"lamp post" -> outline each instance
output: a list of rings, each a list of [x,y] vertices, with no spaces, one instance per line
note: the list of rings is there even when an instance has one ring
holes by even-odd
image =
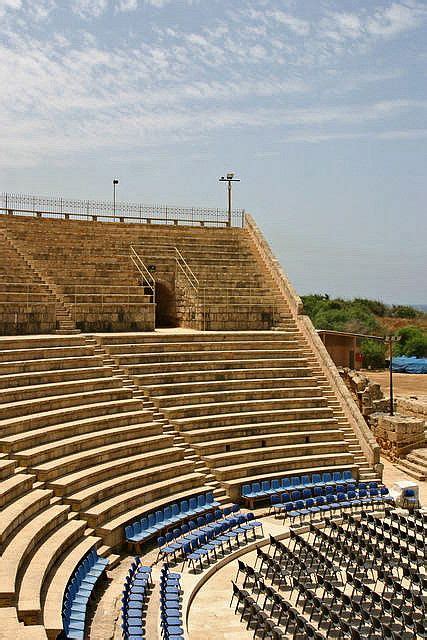
[[[389,382],[390,404],[390,416],[394,416],[394,412],[393,383],[392,367],[393,351],[393,343],[398,342],[401,338],[401,336],[389,335],[384,338],[384,343],[388,344],[389,350]]]
[[[235,174],[232,172],[228,172],[225,177],[223,175],[219,180],[219,182],[227,182],[228,186],[227,185],[228,195],[228,221],[227,226],[231,228],[232,220],[232,182],[240,182],[240,179],[234,178]]]
[[[119,183],[119,180],[117,179],[113,179],[112,184],[113,182],[113,219],[115,223],[116,211],[116,187]]]

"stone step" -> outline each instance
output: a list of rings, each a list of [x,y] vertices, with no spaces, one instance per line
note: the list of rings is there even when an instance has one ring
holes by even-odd
[[[396,463],[396,467],[407,474],[419,481],[423,481],[427,480],[427,466],[423,464],[419,464],[410,460],[403,458]]]

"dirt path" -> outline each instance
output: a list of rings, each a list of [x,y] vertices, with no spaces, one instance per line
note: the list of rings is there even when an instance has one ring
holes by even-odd
[[[405,396],[416,396],[421,400],[421,396],[425,396],[427,400],[427,374],[417,374],[395,373],[393,375],[393,381],[394,391],[396,395]],[[388,371],[377,371],[363,370],[362,373],[368,377],[371,381],[379,383],[385,396],[388,396],[389,380],[389,375]]]

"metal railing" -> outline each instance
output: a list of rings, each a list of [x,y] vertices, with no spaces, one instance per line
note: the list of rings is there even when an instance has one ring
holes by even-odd
[[[175,253],[175,258],[176,264],[184,275],[187,280],[189,284],[194,290],[197,295],[199,290],[199,281],[190,267],[182,254],[177,247],[174,247]]]
[[[154,304],[156,301],[156,284],[155,279],[143,261],[138,253],[135,249],[134,245],[130,245],[130,256],[131,260],[135,266],[139,273],[141,277],[143,286],[149,288],[151,292],[151,302]]]
[[[87,200],[70,199],[59,197],[49,197],[2,192],[0,196],[0,211],[10,215],[48,218],[114,222],[120,222],[144,224],[164,224],[197,226],[224,227],[229,227],[228,213],[225,209],[217,208],[189,207],[170,206],[163,204],[155,204],[151,205],[135,203]],[[245,213],[243,209],[232,210],[231,226],[244,226]]]

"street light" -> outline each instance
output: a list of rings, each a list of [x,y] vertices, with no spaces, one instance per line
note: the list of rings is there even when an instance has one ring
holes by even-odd
[[[393,392],[393,381],[392,370],[393,348],[393,343],[400,341],[401,337],[402,336],[391,335],[384,337],[384,341],[389,347],[389,372],[390,406],[390,416],[394,416],[394,410],[393,403],[394,405]]]
[[[113,218],[115,222],[116,212],[116,187],[119,183],[119,180],[117,179],[113,179],[112,184],[113,182]]]
[[[235,174],[232,172],[226,173],[226,177],[222,176],[219,180],[221,182],[228,182],[228,226],[231,227],[232,219],[232,182],[240,182],[240,179],[234,178]]]

